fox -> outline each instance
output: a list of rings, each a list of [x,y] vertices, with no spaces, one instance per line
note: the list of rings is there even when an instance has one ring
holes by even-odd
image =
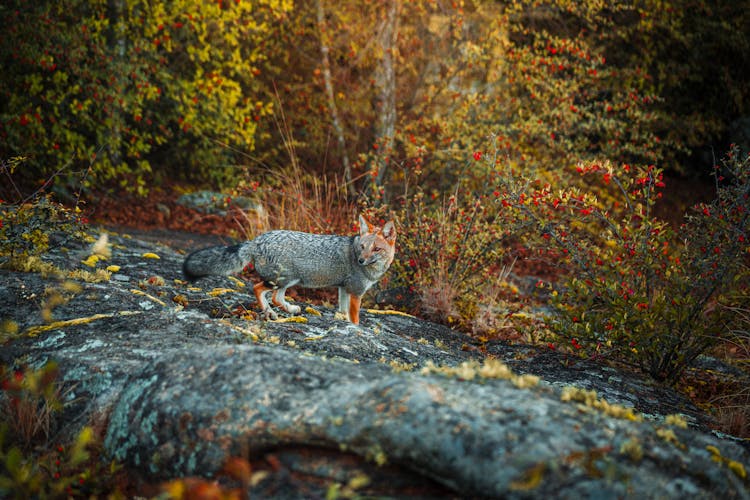
[[[274,230],[266,232],[253,239],[231,246],[214,246],[198,250],[188,255],[183,262],[183,274],[190,283],[206,276],[235,274],[252,263],[261,280],[253,288],[263,319],[277,319],[278,315],[270,306],[265,294],[272,292],[271,302],[291,314],[298,314],[302,309],[285,301],[285,293],[290,287],[317,288],[338,287],[338,311],[345,315],[349,322],[359,325],[361,297],[386,273],[395,256],[396,231],[393,221],[388,221],[381,227],[373,225],[359,214],[359,234],[351,236],[314,234],[289,230]]]

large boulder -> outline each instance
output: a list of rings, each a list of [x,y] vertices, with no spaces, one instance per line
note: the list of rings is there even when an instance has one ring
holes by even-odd
[[[103,264],[120,266],[107,282],[78,282],[80,288],[37,274],[0,270],[0,319],[14,321],[22,334],[0,349],[0,363],[36,366],[56,360],[69,401],[60,431],[73,433],[92,420],[102,423],[105,451],[147,482],[185,476],[213,477],[230,457],[243,457],[255,463],[275,464],[264,478],[252,484],[251,494],[266,496],[324,496],[330,485],[365,475],[369,480],[357,482],[358,493],[395,496],[586,497],[749,497],[744,473],[749,454],[734,442],[712,435],[707,429],[708,418],[678,394],[628,373],[585,361],[563,360],[561,354],[542,348],[493,342],[482,346],[454,330],[406,316],[364,311],[360,327],[335,318],[332,307],[309,307],[300,317],[274,322],[254,321],[252,291],[229,278],[210,278],[194,287],[180,280],[181,253],[155,243],[113,236],[114,254]],[[58,255],[53,260],[59,267],[77,267],[87,256],[83,249]],[[44,308],[43,300],[56,292],[63,298],[54,309]],[[666,413],[681,413],[681,418],[665,420]]]

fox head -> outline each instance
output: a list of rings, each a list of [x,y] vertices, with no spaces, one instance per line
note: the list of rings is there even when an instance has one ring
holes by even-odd
[[[359,265],[368,266],[378,263],[377,267],[385,271],[390,265],[393,260],[395,253],[395,247],[396,231],[393,223],[389,221],[382,228],[373,225],[361,215],[359,217],[360,229],[360,233],[356,243],[358,259]]]

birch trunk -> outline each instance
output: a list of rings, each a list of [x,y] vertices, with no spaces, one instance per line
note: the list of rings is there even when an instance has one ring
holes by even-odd
[[[320,35],[321,53],[321,58],[325,88],[333,126],[344,171],[344,178],[349,196],[354,194],[354,187],[352,181],[351,168],[347,150],[343,127],[339,115],[334,94],[330,62],[327,30],[325,20],[325,13],[323,4],[323,0],[316,0],[317,19],[318,29]]]

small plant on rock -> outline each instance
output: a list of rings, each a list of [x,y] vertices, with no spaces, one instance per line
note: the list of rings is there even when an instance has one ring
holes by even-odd
[[[16,267],[30,258],[38,258],[49,250],[53,245],[62,246],[72,239],[81,239],[85,237],[84,228],[86,220],[81,214],[79,209],[69,209],[55,202],[48,195],[39,197],[31,201],[18,204],[6,204],[0,203],[0,258],[0,262],[8,262],[11,267]],[[63,236],[57,241],[51,240],[53,236]]]
[[[56,419],[63,407],[64,394],[57,380],[58,370],[54,364],[49,364],[37,370],[10,370],[0,366],[0,421],[4,422],[0,427],[0,498],[66,498],[95,497],[102,493],[111,493],[110,498],[122,498],[118,491],[112,489],[114,475],[118,468],[115,464],[103,464],[99,459],[94,433],[91,427],[84,427],[71,443],[53,444],[50,440]]]

